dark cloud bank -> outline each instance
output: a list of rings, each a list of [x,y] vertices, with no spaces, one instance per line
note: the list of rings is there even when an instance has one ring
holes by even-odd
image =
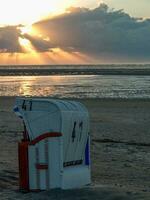
[[[19,28],[18,30],[17,26],[7,26],[5,27],[0,27],[0,53],[7,52],[12,53],[16,52],[20,52],[21,50],[21,48],[19,44],[18,40],[20,33]]]
[[[24,37],[29,39],[38,50],[42,52],[52,48],[57,47],[61,48],[69,52],[77,51],[99,57],[110,55],[108,56],[124,57],[129,58],[127,57],[149,60],[150,62],[150,19],[143,20],[131,17],[122,10],[117,10],[109,9],[106,4],[102,4],[97,9],[92,10],[85,8],[69,8],[66,13],[53,18],[41,21],[33,25],[36,29],[40,30],[41,34],[49,37],[51,42],[43,40],[39,38],[31,38],[31,36],[25,35]],[[0,28],[0,49],[6,52],[16,52],[21,51],[17,40],[18,35],[20,34],[16,28],[16,32],[14,27],[6,27],[4,28]]]

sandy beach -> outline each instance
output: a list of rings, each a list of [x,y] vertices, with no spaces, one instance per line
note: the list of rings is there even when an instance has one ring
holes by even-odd
[[[0,97],[0,200],[9,199],[17,200],[22,199],[35,199],[39,200],[56,199],[71,199],[75,200],[79,199],[86,200],[94,199],[115,200],[128,200],[132,199],[145,200],[150,200],[150,100],[127,100],[95,99],[83,99],[79,101],[86,105],[89,111],[91,120],[91,147],[92,169],[92,184],[89,186],[82,189],[65,191],[55,190],[46,192],[34,193],[21,193],[18,189],[18,171],[17,148],[17,143],[21,138],[21,133],[23,129],[21,122],[12,111],[15,99],[14,97]]]

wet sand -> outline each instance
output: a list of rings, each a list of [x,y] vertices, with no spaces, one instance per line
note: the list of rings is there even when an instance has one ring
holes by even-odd
[[[19,120],[12,111],[15,98],[11,97],[0,97],[0,199],[13,199],[17,200],[22,199],[35,199],[39,200],[48,199],[73,199],[91,200],[89,199],[120,200],[128,200],[133,199],[146,200],[150,200],[150,100],[111,100],[89,99],[79,100],[88,107],[91,119],[91,138],[92,176],[92,185],[82,189],[65,191],[55,190],[47,192],[41,192],[37,194],[31,193],[24,194],[18,191],[18,172],[17,149],[17,143],[21,138],[21,132],[23,128]]]

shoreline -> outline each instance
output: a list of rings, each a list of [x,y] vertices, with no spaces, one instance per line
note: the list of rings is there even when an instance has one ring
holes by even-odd
[[[61,75],[59,76],[66,75],[121,75],[119,76],[126,75],[133,75],[146,76],[150,76],[150,68],[143,68],[145,69],[139,68],[104,68],[96,67],[92,69],[92,66],[91,68],[87,67],[81,67],[83,68],[78,67],[70,68],[65,67],[63,68],[56,68],[52,67],[48,68],[43,68],[43,70],[41,66],[41,68],[23,68],[25,69],[17,68],[17,67],[12,69],[10,68],[4,67],[0,67],[0,76],[47,76],[52,75],[50,76],[57,75]]]
[[[84,98],[75,98],[75,97],[73,98],[69,97],[71,98],[67,98],[57,97],[57,98],[50,96],[8,96],[2,95],[4,96],[0,96],[0,98],[17,98],[21,97],[25,98],[23,97],[28,98],[44,98],[57,99],[72,100],[82,101],[83,100],[103,101],[143,101],[141,102],[146,101],[150,101],[150,98],[149,97],[145,98],[137,98],[139,97],[131,98],[127,98],[109,97],[111,98],[106,97],[106,98],[104,97],[100,98],[102,97],[96,98],[98,97],[94,98],[89,98],[91,97],[87,98],[88,97]]]

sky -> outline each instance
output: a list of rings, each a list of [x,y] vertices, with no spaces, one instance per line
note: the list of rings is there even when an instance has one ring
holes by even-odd
[[[150,1],[148,0],[96,0],[23,0],[0,0],[0,65],[39,64],[91,64],[114,63],[150,63],[150,12]]]

